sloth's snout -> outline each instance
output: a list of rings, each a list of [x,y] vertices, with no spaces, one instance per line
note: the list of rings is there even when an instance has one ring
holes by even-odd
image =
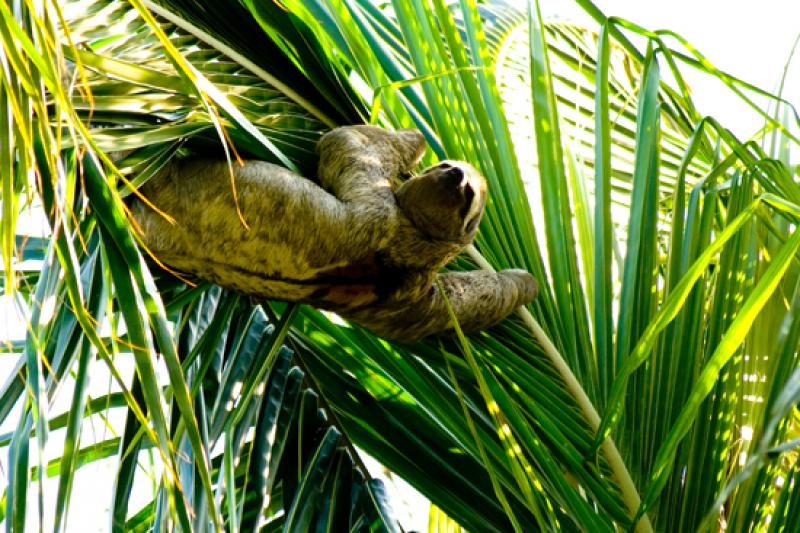
[[[461,186],[464,179],[464,173],[462,169],[457,167],[451,167],[442,173],[441,178],[447,186],[455,188]]]

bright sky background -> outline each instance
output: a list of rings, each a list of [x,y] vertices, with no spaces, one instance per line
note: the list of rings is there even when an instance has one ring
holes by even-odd
[[[775,90],[800,28],[800,0],[674,0],[670,1],[624,0],[595,0],[596,5],[606,14],[622,17],[650,29],[671,29],[682,35],[720,69],[770,91]],[[77,477],[74,492],[80,496],[74,500],[69,532],[107,531],[108,526],[105,515],[114,471],[99,464],[85,467]],[[700,77],[688,75],[691,69],[685,68],[686,73],[701,112],[715,116],[742,138],[746,138],[761,125],[761,121],[736,98]],[[427,503],[411,490],[402,489],[392,504],[406,529],[427,530]],[[542,10],[544,15],[556,15],[562,20],[585,23],[591,28],[598,27],[573,2],[565,0],[542,0]],[[11,305],[0,305],[0,341],[10,338],[18,338],[22,333],[19,321],[11,315]],[[794,105],[800,105],[800,56],[790,69],[784,95]],[[13,365],[13,358],[3,354],[0,358],[0,382],[4,382]],[[0,455],[0,485],[6,481],[7,448]],[[92,382],[102,388],[109,378],[102,375],[102,365],[95,365],[99,373]],[[13,430],[13,414],[0,431]],[[48,487],[51,497],[55,497],[55,483]],[[133,502],[131,508],[136,510],[144,502]],[[55,439],[51,443],[55,451],[60,443]],[[63,391],[61,398],[69,398],[69,391]],[[381,469],[376,464],[373,473]]]
[[[794,44],[800,32],[800,1],[796,0],[594,0],[595,5],[606,15],[620,17],[651,30],[669,29],[681,35],[719,69],[770,92],[775,91]],[[756,114],[745,107],[741,100],[720,86],[719,82],[712,82],[689,67],[680,69],[687,79],[700,112],[713,116],[739,136],[746,138],[763,124]],[[577,4],[567,0],[540,0],[543,16],[552,15],[566,21],[585,22],[591,28],[597,28],[597,24],[585,14]],[[800,106],[800,56],[799,50],[787,74],[784,98],[796,106]],[[666,42],[674,47],[680,46],[675,40]]]

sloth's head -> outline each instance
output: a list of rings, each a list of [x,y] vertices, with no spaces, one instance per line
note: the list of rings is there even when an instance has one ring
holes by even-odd
[[[486,202],[487,189],[485,180],[477,170],[467,163],[456,161],[442,161],[402,184],[395,192],[399,207],[417,228],[435,239],[466,244],[470,243],[474,237]]]

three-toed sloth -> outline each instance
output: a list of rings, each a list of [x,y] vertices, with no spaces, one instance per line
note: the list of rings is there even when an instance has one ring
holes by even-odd
[[[319,185],[282,167],[255,160],[234,167],[236,200],[231,185],[229,165],[223,161],[196,159],[173,161],[147,182],[141,192],[174,223],[138,199],[130,201],[131,212],[142,231],[143,242],[159,260],[173,268],[240,293],[260,298],[304,303],[333,312],[388,339],[412,341],[453,327],[441,290],[445,292],[463,331],[474,332],[490,327],[536,297],[538,287],[533,277],[523,270],[448,272],[439,271],[474,239],[486,200],[486,181],[470,164],[445,160],[395,187],[394,178],[413,169],[424,153],[424,139],[418,131],[404,130],[393,133],[373,126],[347,126],[328,133],[319,141]]]

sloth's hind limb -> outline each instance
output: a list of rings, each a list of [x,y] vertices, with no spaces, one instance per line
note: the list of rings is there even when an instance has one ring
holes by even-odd
[[[531,274],[523,270],[512,269],[495,272],[483,270],[464,272],[450,272],[438,274],[438,284],[433,284],[427,294],[418,299],[407,302],[398,307],[366,308],[348,318],[371,329],[383,337],[410,342],[418,340],[429,335],[443,332],[454,327],[445,301],[446,297],[462,330],[466,333],[474,333],[491,327],[510,315],[517,308],[534,300],[538,292],[538,285]]]

